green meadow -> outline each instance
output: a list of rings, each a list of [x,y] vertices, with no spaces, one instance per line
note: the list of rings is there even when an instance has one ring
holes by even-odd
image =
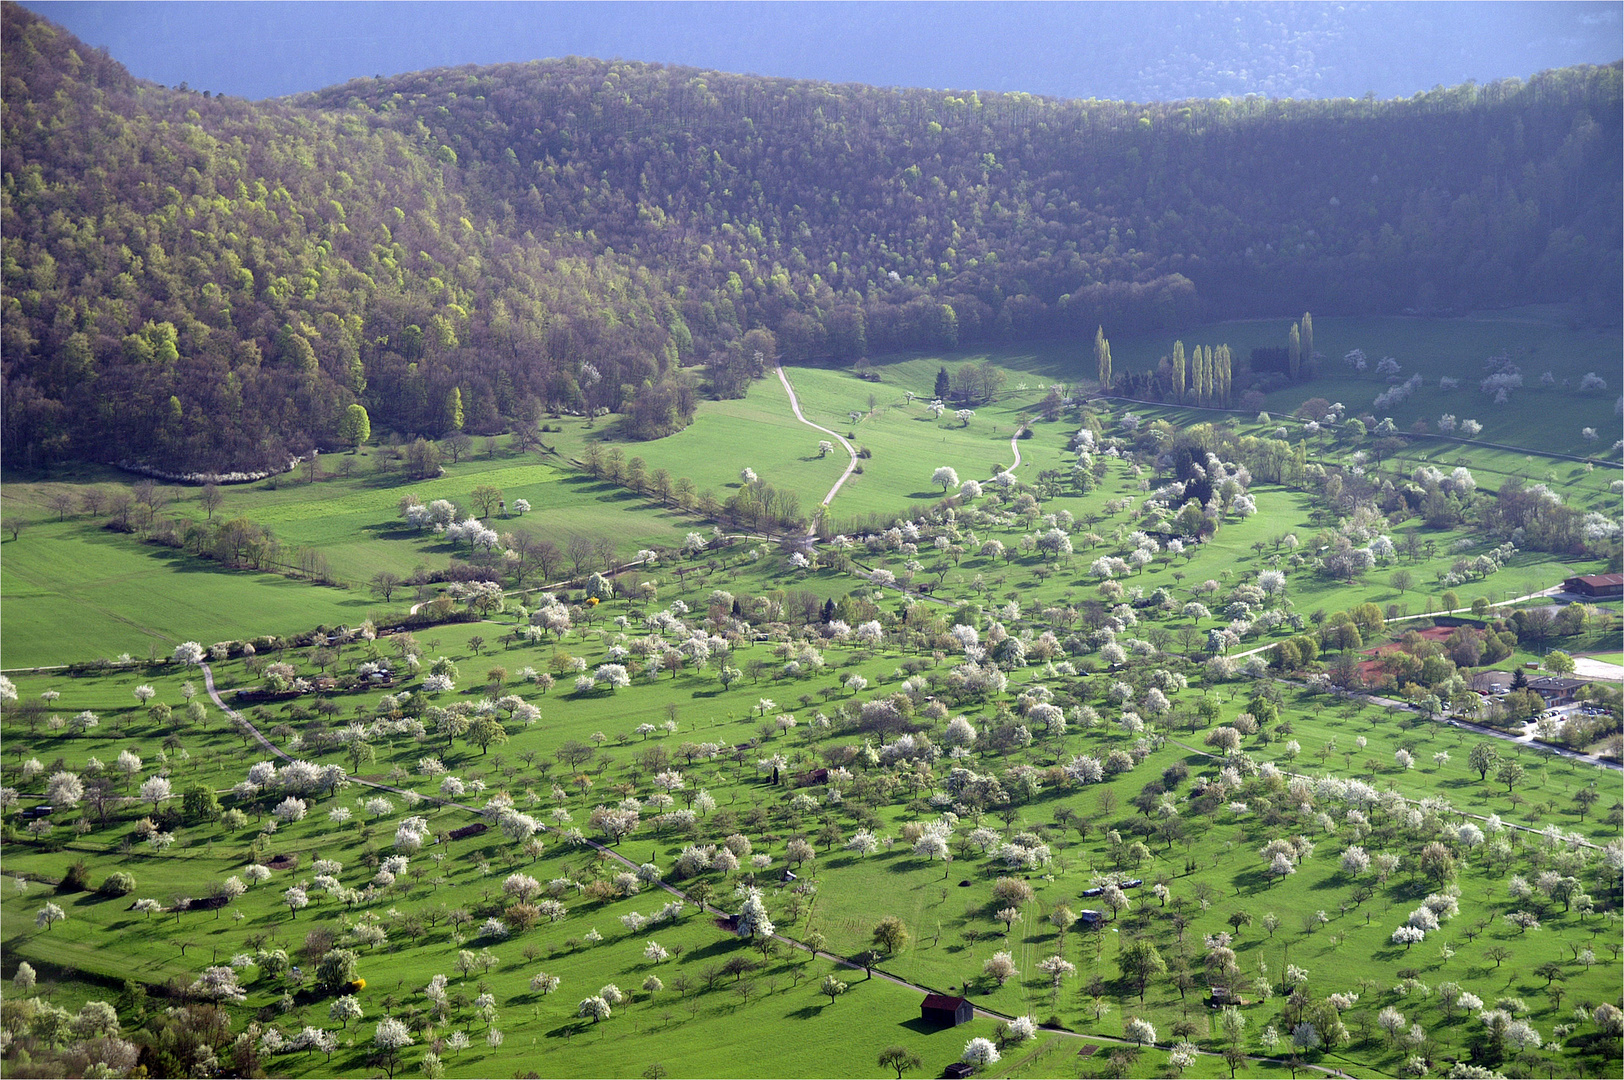
[[[365,1017],[424,1015],[422,988],[435,973],[452,977],[453,1005],[434,1037],[465,1031],[474,1045],[445,1058],[449,1075],[495,1075],[545,1062],[544,1073],[603,1072],[632,1076],[658,1062],[674,1076],[739,1070],[716,1043],[718,1031],[746,1031],[752,1075],[805,1075],[813,1052],[821,1074],[871,1075],[880,1048],[901,1042],[938,1069],[973,1035],[994,1036],[992,1021],[945,1033],[917,1024],[918,993],[796,951],[762,952],[727,935],[691,906],[675,922],[631,931],[621,919],[658,910],[671,897],[650,887],[619,897],[607,886],[624,865],[554,833],[536,853],[487,836],[425,847],[377,898],[346,905],[315,893],[311,907],[291,913],[280,897],[319,857],[344,863],[340,881],[363,887],[406,814],[424,814],[435,835],[476,818],[437,803],[443,778],[421,762],[431,756],[465,784],[514,795],[516,804],[560,829],[585,826],[590,807],[628,794],[649,798],[654,770],[673,768],[716,803],[690,830],[651,825],[609,849],[732,911],[734,885],[755,880],[781,933],[800,942],[819,934],[836,956],[861,954],[879,917],[897,915],[910,939],[874,969],[935,990],[968,989],[978,1006],[1112,1039],[1134,1015],[1216,1052],[1225,1044],[1197,987],[1181,991],[1172,975],[1151,980],[1143,999],[1121,969],[1125,941],[1145,938],[1199,975],[1206,936],[1235,930],[1231,915],[1248,915],[1232,949],[1245,984],[1272,982],[1277,996],[1248,1004],[1244,1049],[1263,1054],[1266,1027],[1283,1032],[1287,965],[1303,969],[1316,993],[1355,992],[1347,1046],[1304,1059],[1370,1076],[1396,1071],[1404,1056],[1373,1023],[1378,1010],[1393,1006],[1427,1027],[1433,1054],[1466,1054],[1477,1036],[1453,1024],[1431,988],[1450,981],[1485,1000],[1518,997],[1536,1029],[1568,1022],[1573,1003],[1609,999],[1609,965],[1581,954],[1617,938],[1606,918],[1546,906],[1539,933],[1504,927],[1506,870],[1550,861],[1566,844],[1616,839],[1617,825],[1581,808],[1574,795],[1595,782],[1594,769],[1520,751],[1528,770],[1515,798],[1466,764],[1475,735],[1316,695],[1288,695],[1279,724],[1246,749],[1287,773],[1356,775],[1409,799],[1448,799],[1452,821],[1502,817],[1511,855],[1464,852],[1455,869],[1461,910],[1438,936],[1406,951],[1386,939],[1437,882],[1422,874],[1404,824],[1385,815],[1355,824],[1330,800],[1295,809],[1262,777],[1211,810],[1197,809],[1190,785],[1218,778],[1202,736],[1173,726],[1139,764],[1100,785],[1049,784],[999,814],[966,811],[963,830],[979,822],[1003,840],[1027,832],[1053,852],[1040,872],[1016,872],[958,840],[950,863],[920,857],[898,836],[941,812],[902,785],[882,797],[855,774],[849,799],[769,781],[757,762],[781,753],[792,775],[853,738],[819,733],[813,719],[858,698],[840,685],[860,673],[878,695],[896,692],[910,652],[826,648],[827,668],[809,678],[760,673],[723,690],[708,671],[639,679],[620,692],[543,690],[520,679],[524,668],[551,669],[563,648],[594,666],[605,658],[612,616],[638,612],[617,602],[560,646],[501,645],[503,622],[438,628],[421,636],[426,658],[450,657],[474,696],[500,677],[540,714],[494,749],[384,735],[358,774],[413,793],[374,816],[360,787],[312,797],[304,819],[267,833],[265,823],[179,823],[167,851],[131,841],[139,803],[54,850],[13,843],[4,868],[37,880],[25,895],[7,889],[8,956],[63,973],[66,999],[118,992],[128,977],[154,986],[254,948],[306,949],[310,931],[328,929],[341,944],[367,923],[384,927],[385,941],[359,947]],[[14,777],[30,754],[76,770],[130,748],[180,788],[199,783],[224,793],[262,752],[242,749],[212,705],[204,724],[164,734],[133,700],[138,683],[177,708],[195,674],[165,666],[87,676],[35,675],[16,679],[21,701],[55,689],[54,711],[98,710],[104,722],[84,735],[22,729],[8,711],[6,773]],[[475,931],[515,871],[544,882],[565,879],[566,918],[496,939]],[[1028,750],[977,749],[960,762],[992,773],[1129,747],[1134,737],[1108,725],[1036,740]],[[281,853],[300,860],[222,911],[143,915],[127,910],[131,897],[199,896],[246,865]],[[1056,905],[1100,906],[1080,891],[1110,871],[1168,886],[1165,903],[1141,887],[1101,930],[1060,932],[1047,919]],[[71,894],[64,923],[23,930],[66,864],[86,860],[92,885],[116,868],[136,876],[137,889],[123,900]],[[287,1030],[324,1021],[329,998],[245,968],[249,1000]],[[676,875],[681,849],[738,833],[769,859],[763,869]],[[1072,1076],[1078,1039],[1055,1035],[1006,1049],[1007,1075]],[[368,1069],[359,1039],[333,1055],[281,1054],[275,1067],[292,1076]],[[247,710],[283,746],[320,735],[297,701]],[[1397,873],[1379,881],[1341,869],[1340,852],[1357,842],[1407,854]],[[1312,837],[1315,850],[1282,880],[1268,874],[1257,850],[1281,834]],[[1009,693],[1034,685],[1103,707],[1102,682],[1053,677],[1036,668],[1016,672]],[[1155,829],[1135,802],[1149,781],[1178,774],[1175,827]],[[574,1017],[574,1003],[612,981],[631,999],[600,1025]],[[990,891],[1000,875],[1023,878],[1032,890],[1011,926],[998,919]],[[491,1047],[468,1000],[485,987],[495,996],[502,1045]],[[1551,1061],[1605,1068],[1606,1045],[1580,1039]],[[334,693],[332,723],[379,704],[377,693]],[[814,856],[794,866],[809,891],[785,884],[789,840],[810,840]],[[215,666],[224,692],[258,681],[241,660]],[[1216,686],[1224,720],[1249,707],[1243,683]],[[1019,973],[999,986],[981,973],[994,952],[1008,952]],[[892,841],[866,857],[843,849],[858,826]],[[1055,990],[1036,964],[1054,954],[1076,967]],[[490,969],[456,975],[461,950],[492,953]],[[703,742],[751,749],[706,761],[682,749]],[[708,589],[737,583],[724,568],[683,594],[700,603]],[[573,742],[590,748],[580,771],[552,754]],[[341,652],[340,667],[386,651],[358,643]],[[999,722],[990,701],[965,713],[979,729]],[[527,989],[539,971],[564,980],[550,996]],[[740,668],[771,653],[764,643],[733,652]],[[830,972],[849,985],[832,1003],[818,989]],[[1132,1072],[1152,1076],[1166,1050],[1142,1055]],[[1563,999],[1545,993],[1545,964],[1561,974]],[[770,721],[783,708],[801,721],[785,732]],[[674,956],[654,963],[643,952],[653,940]],[[319,764],[346,760],[340,751],[306,756]],[[1420,763],[1406,770],[1394,761],[1402,748]],[[1204,691],[1193,686],[1172,696],[1185,704]],[[1536,830],[1557,825],[1558,848]],[[635,731],[671,719],[677,730]],[[1254,1060],[1248,1074],[1280,1075]]]
[[[716,538],[710,521],[574,467],[595,441],[726,500],[747,467],[812,513],[847,464],[842,449],[822,457],[773,376],[736,401],[706,402],[690,428],[655,443],[616,443],[614,424],[550,420],[542,455],[478,448],[429,481],[406,481],[380,448],[322,458],[324,471],[229,487],[214,519],[244,517],[325,560],[336,586],[239,570],[110,529],[75,505],[59,521],[52,496],[130,482],[93,469],[6,480],[1,509],[33,523],[0,545],[4,664],[16,696],[0,710],[2,976],[28,960],[56,1006],[112,1000],[129,1026],[183,998],[205,967],[236,963],[246,999],[229,1011],[272,1076],[420,1075],[432,1050],[449,1076],[876,1076],[891,1045],[920,1056],[902,1075],[936,1076],[977,1036],[999,1044],[993,1077],[1216,1076],[1248,1076],[1445,1074],[1459,1060],[1508,1076],[1617,1075],[1621,800],[1616,771],[1355,697],[1246,657],[1365,603],[1391,618],[1516,598],[1609,566],[1604,549],[1520,550],[1492,572],[1444,587],[1453,564],[1498,546],[1470,522],[1439,529],[1397,512],[1381,526],[1400,552],[1346,581],[1313,570],[1345,516],[1315,491],[1253,480],[1256,513],[1222,512],[1216,533],[1103,582],[1094,560],[1132,552],[1143,499],[1166,479],[1147,464],[1104,455],[1087,493],[1070,480],[1072,437],[1084,421],[1127,443],[1136,418],[1270,437],[1279,420],[1113,400],[1055,422],[1032,417],[1050,382],[1087,382],[1071,344],[880,359],[877,383],[838,369],[787,369],[808,419],[845,434],[864,454],[826,519],[851,545]],[[480,558],[402,520],[402,497],[471,503],[477,485],[500,487],[509,508],[486,523],[553,541],[607,538],[620,560],[648,547],[660,556],[620,579],[637,601],[558,586],[570,626],[537,633],[538,580],[482,618],[292,648],[270,638],[394,617],[441,586],[402,587],[387,604],[367,582]],[[1378,464],[1365,443],[1287,428],[1313,465],[1394,472],[1467,466],[1485,503],[1511,477],[1552,486],[1567,504],[1617,519],[1619,467],[1543,456],[1593,406],[1609,432],[1612,394],[1492,411],[1466,379],[1452,410],[1518,450],[1418,440]],[[1386,384],[1341,376],[1340,352],[1356,346],[1434,377],[1502,349],[1576,379],[1618,344],[1530,312],[1471,320],[1318,320],[1327,376],[1269,404],[1280,415],[1313,393],[1359,408]],[[987,358],[1006,385],[967,422],[927,408],[937,369]],[[1519,643],[1498,667],[1539,662],[1553,646],[1618,662],[1617,605],[1602,605],[1576,634]],[[345,770],[336,788],[244,788],[252,763],[272,758],[248,724],[288,756]],[[920,991],[965,992],[981,1009],[1046,1025],[1025,1042],[988,1017],[946,1031],[920,1023]],[[357,951],[362,1019],[341,1024],[310,974],[330,947]],[[1231,623],[1227,597],[1277,568],[1286,579],[1224,663],[1207,634]],[[1020,491],[945,501],[934,468],[981,480],[1011,462],[1010,439],[1022,423]],[[717,921],[757,888],[782,941],[742,940]],[[168,659],[183,641],[235,643],[210,671],[235,720],[203,694],[203,672]],[[1273,344],[1273,322],[1197,328],[1185,343]],[[87,786],[42,821],[20,819],[61,772]],[[373,1054],[372,1031],[385,1015],[405,1021],[414,1039],[395,1060]],[[448,835],[509,810],[532,818],[535,844],[503,831]],[[1153,361],[1170,341],[1113,340],[1118,371]],[[579,1015],[580,1003],[613,983],[625,996],[600,1023]],[[197,489],[175,488],[161,515],[204,520]],[[308,1026],[334,1032],[333,1051],[278,1048]],[[1033,535],[1064,522],[1071,553],[1033,551]],[[1240,996],[1238,1031],[1207,1001],[1213,985]],[[1612,752],[1617,689],[1604,691],[1611,716],[1590,749]],[[238,896],[225,885],[251,864],[273,867]],[[623,837],[604,826],[611,807],[640,814]],[[983,647],[1001,661],[996,685],[970,664]],[[1134,1018],[1155,1027],[1155,1046],[1124,1043]],[[95,891],[116,870],[136,879],[122,897]],[[864,540],[882,518],[921,530]],[[882,945],[874,931],[889,916],[907,933]],[[443,1005],[423,991],[437,974],[449,979]],[[1069,923],[1063,912],[1099,911],[1098,927]],[[81,861],[89,890],[59,885]],[[317,859],[343,864],[319,886]],[[67,917],[36,926],[48,902]],[[380,663],[395,683],[368,685]]]

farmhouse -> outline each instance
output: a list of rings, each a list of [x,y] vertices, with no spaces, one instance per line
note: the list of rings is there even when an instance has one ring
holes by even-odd
[[[965,997],[930,994],[924,998],[921,1007],[921,1018],[924,1022],[949,1027],[958,1026],[972,1020],[974,1016],[974,1007]]]
[[[1538,694],[1548,707],[1558,706],[1573,703],[1577,698],[1578,690],[1587,684],[1582,680],[1558,677],[1541,677],[1528,680],[1528,688]]]
[[[1612,573],[1611,574],[1578,576],[1565,579],[1562,586],[1564,591],[1575,594],[1594,597],[1617,597],[1624,596],[1624,574]]]

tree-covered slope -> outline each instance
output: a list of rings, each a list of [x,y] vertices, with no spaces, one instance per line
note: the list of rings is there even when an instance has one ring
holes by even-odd
[[[335,438],[343,408],[359,399],[379,425],[408,434],[497,429],[546,406],[628,410],[645,382],[649,415],[683,398],[666,372],[685,359],[733,371],[771,340],[789,358],[834,357],[986,339],[1159,327],[1245,314],[1374,313],[1578,300],[1615,318],[1620,279],[1620,66],[1573,69],[1398,101],[1198,101],[1149,105],[833,85],[579,59],[436,71],[350,84],[288,101],[252,104],[147,86],[34,15],[10,6],[4,12],[4,450],[17,461],[76,455],[214,469],[257,465]]]
[[[12,462],[71,454],[200,469],[261,468],[336,437],[342,411],[359,398],[384,426],[441,435],[458,423],[493,430],[540,399],[571,400],[580,366],[592,360],[614,388],[657,375],[676,358],[665,323],[673,306],[658,278],[586,237],[549,234],[541,242],[492,212],[491,200],[456,169],[365,114],[206,98],[137,84],[114,64],[19,8],[5,7],[4,173],[0,222],[4,235],[5,449]]]
[[[870,346],[910,344],[932,321],[897,315],[914,289],[952,303],[961,337],[1092,328],[1101,318],[1143,326],[1180,318],[1200,305],[1207,315],[1457,308],[1585,295],[1598,269],[1616,285],[1618,274],[1619,67],[1571,69],[1484,88],[1465,87],[1398,101],[1197,101],[1147,105],[798,82],[647,65],[572,59],[358,81],[304,99],[328,108],[367,107],[400,132],[446,146],[525,222],[565,223],[706,281],[739,274],[734,291],[771,326],[800,311],[836,333],[847,324],[826,314],[845,305],[866,305]],[[1613,287],[1592,290],[1612,307]]]

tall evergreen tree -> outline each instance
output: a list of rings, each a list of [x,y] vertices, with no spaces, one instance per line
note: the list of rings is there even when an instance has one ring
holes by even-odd
[[[1313,329],[1311,313],[1305,312],[1300,321],[1300,341],[1303,361],[1312,365],[1314,353]]]
[[[1289,369],[1290,377],[1294,380],[1299,380],[1301,371],[1302,351],[1301,336],[1298,324],[1294,323],[1290,326],[1289,339]]]
[[[1186,384],[1186,354],[1182,340],[1176,340],[1173,348],[1172,363],[1173,377],[1176,400],[1182,401],[1184,397]]]
[[[1098,370],[1098,377],[1102,390],[1110,390],[1112,382],[1112,362],[1109,343],[1103,333],[1103,326],[1098,326],[1094,346]]]

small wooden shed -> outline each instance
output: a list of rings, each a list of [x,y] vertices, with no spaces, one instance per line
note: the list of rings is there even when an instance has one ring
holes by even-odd
[[[937,994],[932,994],[925,997],[921,1006],[921,1017],[925,1022],[943,1026],[957,1026],[969,1022],[974,1017],[974,1006],[963,996],[949,996]]]

